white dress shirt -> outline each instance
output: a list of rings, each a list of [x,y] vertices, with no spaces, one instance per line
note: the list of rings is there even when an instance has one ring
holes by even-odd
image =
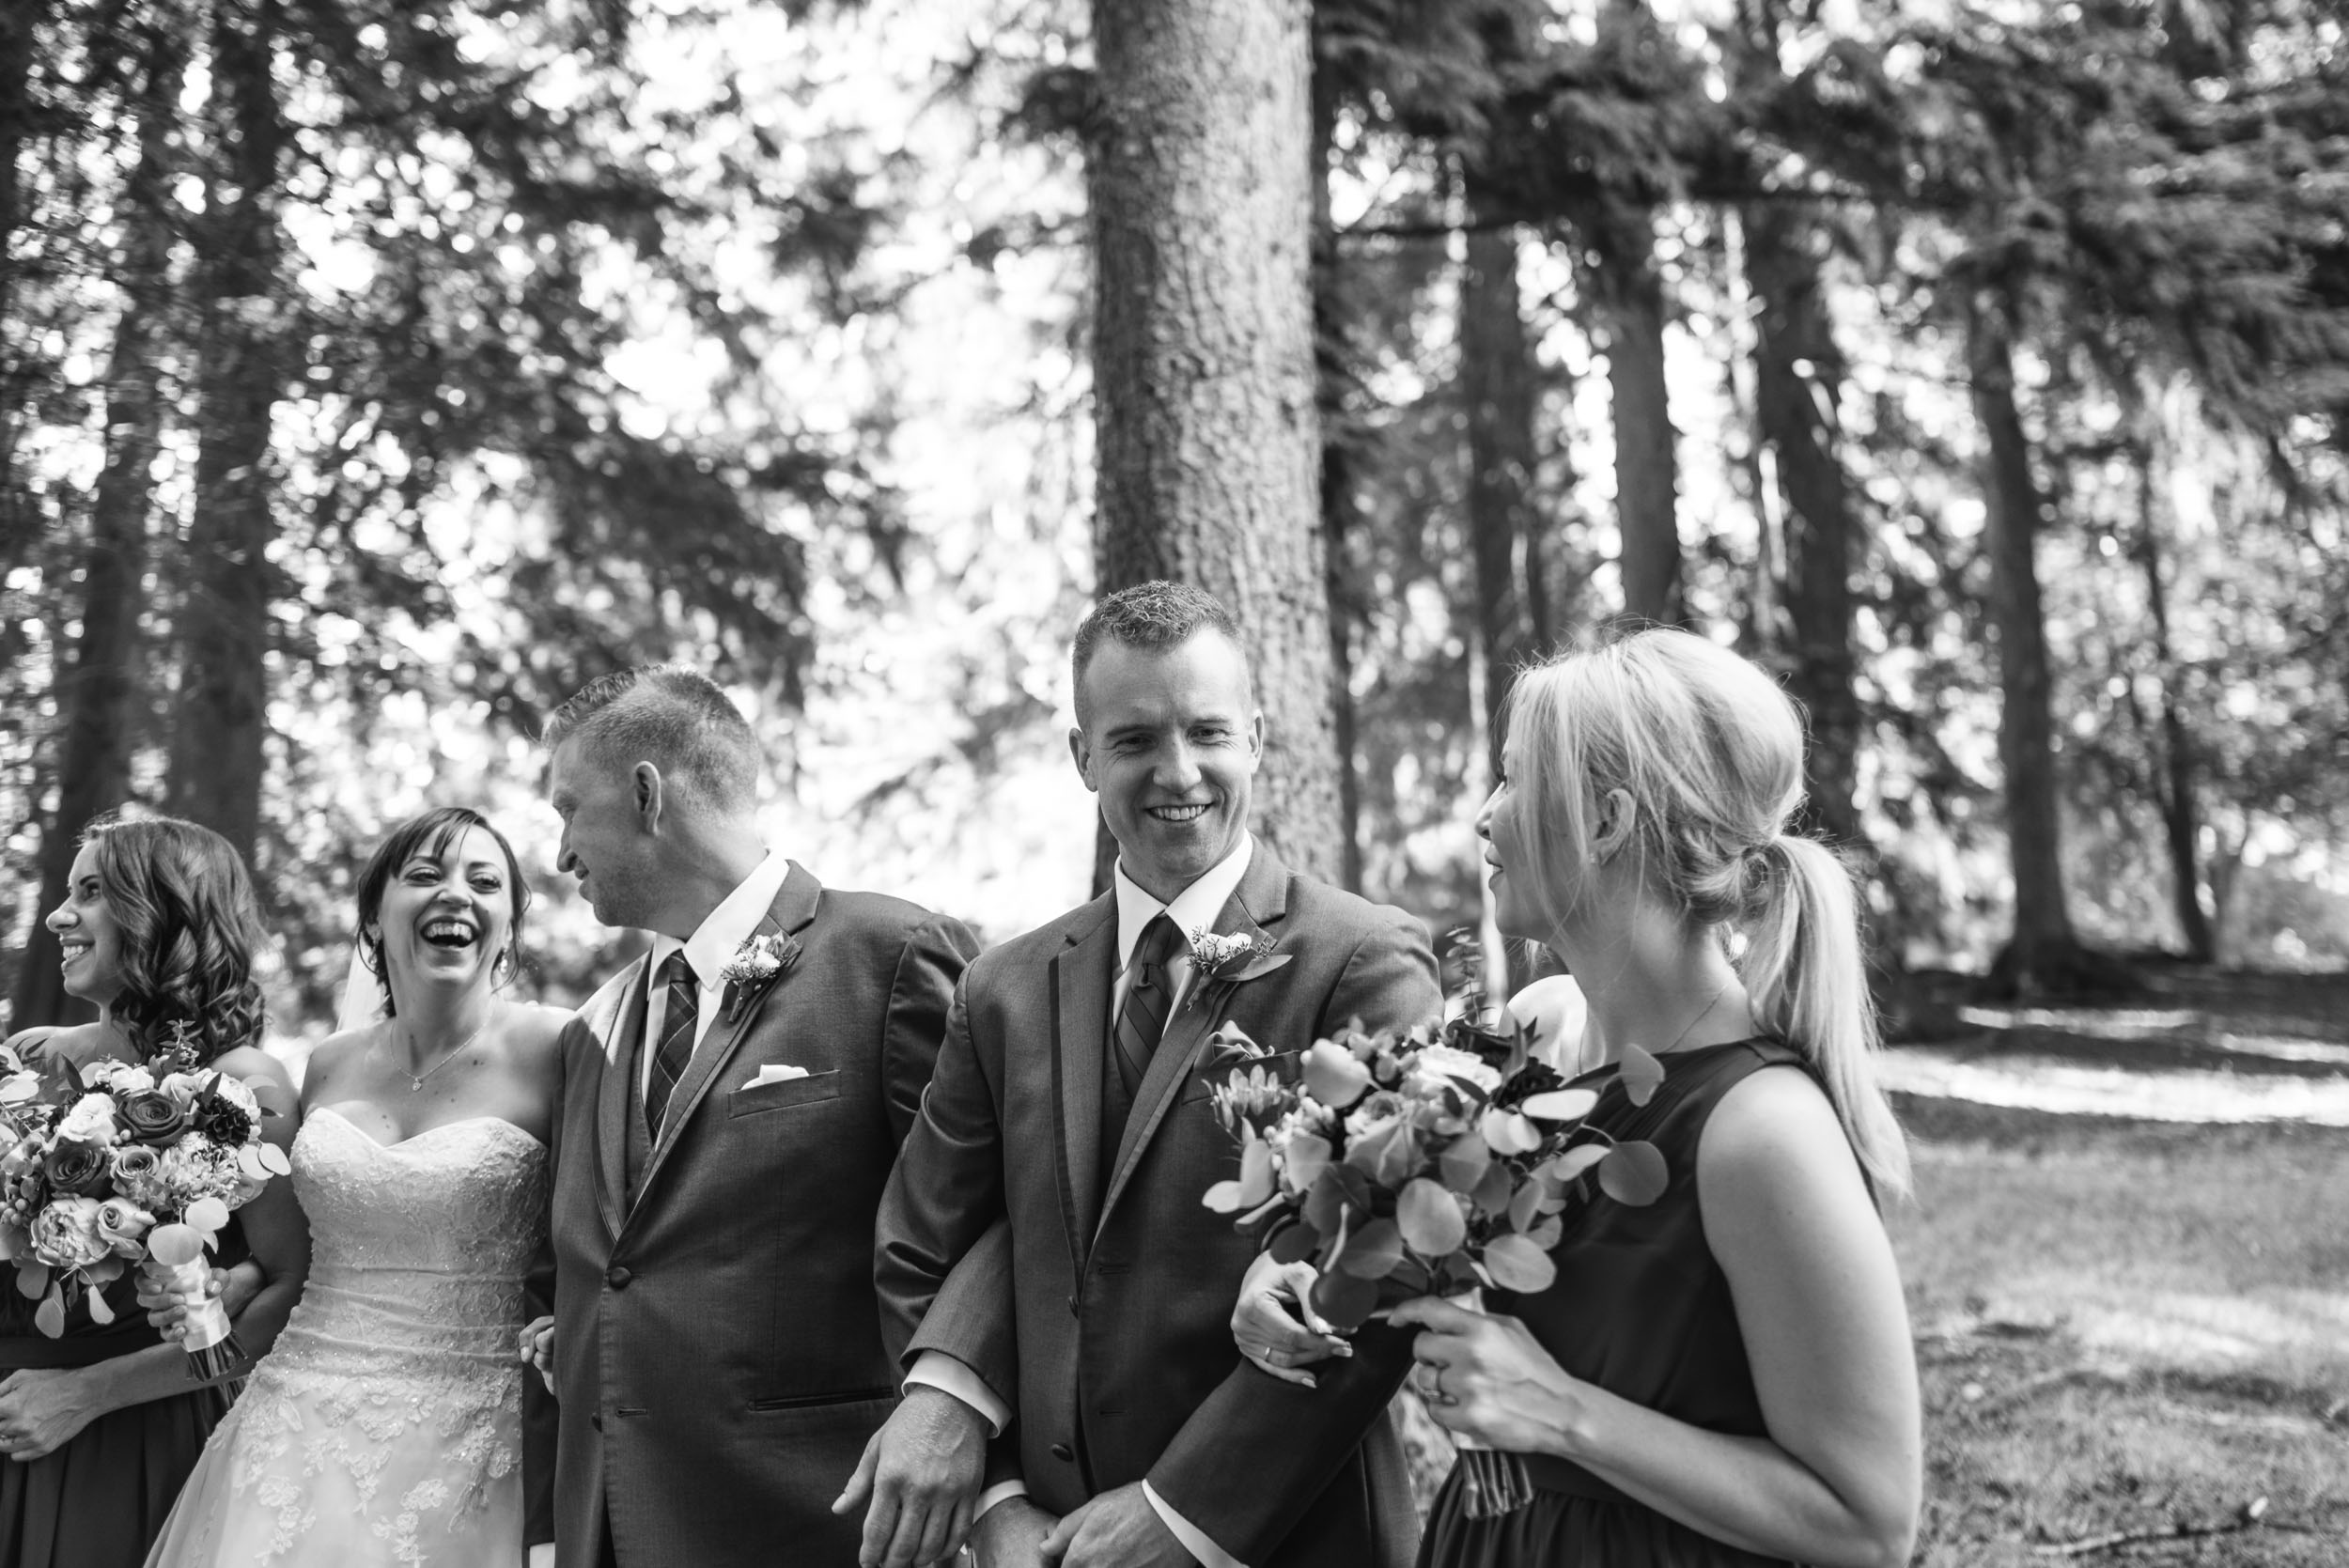
[[[649,1043],[661,1041],[666,1017],[667,986],[661,983],[661,966],[681,947],[694,973],[698,993],[694,1045],[698,1049],[721,1010],[725,986],[720,975],[723,967],[767,917],[789,871],[789,861],[770,850],[754,870],[712,910],[683,943],[667,935],[657,936],[647,955],[648,999],[645,1041],[638,1064],[640,1094],[647,1092],[654,1051]]]
[[[1193,933],[1211,930],[1216,918],[1236,891],[1252,857],[1252,836],[1247,833],[1226,857],[1180,892],[1171,903],[1162,903],[1130,880],[1120,861],[1112,875],[1117,921],[1117,970],[1112,986],[1110,1014],[1113,1020],[1132,983],[1132,953],[1145,925],[1159,913],[1166,913],[1184,937],[1184,945],[1167,960],[1171,1017],[1187,988],[1193,968],[1189,940]],[[906,1377],[906,1385],[923,1384],[942,1389],[980,1412],[997,1436],[1009,1421],[1010,1410],[966,1364],[941,1351],[925,1351]],[[1245,1568],[1160,1498],[1144,1481],[1144,1498],[1180,1544],[1206,1568]],[[1008,1480],[986,1490],[979,1500],[972,1523],[998,1503],[1027,1492],[1023,1480]]]

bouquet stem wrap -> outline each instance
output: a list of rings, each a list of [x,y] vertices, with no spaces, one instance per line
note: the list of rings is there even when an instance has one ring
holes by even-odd
[[[204,1256],[204,1234],[188,1225],[160,1226],[149,1237],[150,1275],[181,1299],[185,1309],[182,1345],[188,1356],[191,1379],[208,1383],[230,1372],[245,1359],[224,1305],[210,1294],[210,1269]]]
[[[1494,1449],[1468,1434],[1451,1433],[1461,1476],[1464,1510],[1470,1518],[1494,1518],[1517,1511],[1532,1500],[1532,1489],[1530,1476],[1517,1454]],[[1483,1312],[1482,1289],[1472,1289],[1446,1299],[1470,1311]]]

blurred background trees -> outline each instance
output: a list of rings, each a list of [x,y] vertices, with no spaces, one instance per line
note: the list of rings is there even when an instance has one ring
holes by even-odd
[[[553,882],[530,738],[549,704],[618,661],[691,658],[737,690],[770,740],[777,841],[835,882],[909,890],[1003,937],[1082,894],[1095,867],[1086,800],[1066,764],[1066,637],[1094,589],[1172,569],[1223,593],[1266,637],[1281,747],[1266,826],[1283,851],[1449,926],[1477,918],[1473,822],[1512,670],[1625,615],[1686,624],[1778,669],[1812,717],[1810,820],[1863,865],[1885,963],[1972,969],[2031,992],[2116,983],[2111,954],[2281,964],[2349,960],[2349,666],[2342,482],[2349,381],[2349,110],[2341,7],[2240,0],[1948,7],[1859,0],[1317,0],[1193,39],[1174,23],[1216,8],[1117,6],[1100,25],[1075,1],[45,0],[0,19],[0,857],[12,890],[0,951],[17,1024],[59,1013],[42,931],[82,822],[123,801],[197,815],[250,849],[283,941],[285,1016],[317,1012],[340,977],[350,870],[382,825],[431,800],[480,801],[518,832],[547,893],[537,983],[571,996],[613,950]]]

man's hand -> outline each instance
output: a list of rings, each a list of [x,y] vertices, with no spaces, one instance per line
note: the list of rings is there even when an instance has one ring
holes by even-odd
[[[551,1315],[542,1315],[529,1322],[521,1331],[518,1347],[520,1359],[538,1371],[550,1393],[555,1391],[552,1354],[554,1318]]]
[[[1040,1547],[1043,1557],[1066,1568],[1194,1568],[1196,1560],[1166,1527],[1136,1482],[1091,1498],[1059,1522]]]
[[[859,1558],[861,1568],[907,1568],[941,1561],[958,1550],[970,1527],[983,1479],[989,1428],[978,1411],[944,1390],[917,1383],[867,1445],[857,1469],[831,1511],[843,1515],[869,1503]]]
[[[1020,1495],[998,1502],[972,1528],[971,1545],[976,1568],[1044,1568],[1048,1561],[1041,1548],[1060,1520]]]

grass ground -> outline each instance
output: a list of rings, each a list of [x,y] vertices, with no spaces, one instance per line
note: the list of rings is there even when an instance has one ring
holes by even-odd
[[[2126,1007],[1989,1012],[1935,997],[1921,1010],[1939,1022],[1896,1070],[1923,1061],[1964,1068],[2005,1103],[1984,1104],[1945,1094],[1895,1096],[1916,1145],[1918,1201],[1889,1218],[1916,1328],[1926,1414],[1926,1504],[1915,1568],[2137,1563],[2217,1568],[2349,1568],[2349,1126],[2250,1118],[2295,1104],[2326,1120],[2349,1088],[2349,977],[2248,976],[2165,970]],[[1440,1435],[1411,1410],[1406,1427],[1424,1471],[1441,1464]],[[2142,1117],[2060,1113],[2033,1106],[2142,1109]]]
[[[1922,1568],[1984,1568],[2084,1560],[2317,1568],[2349,1565],[2349,1131],[2279,1124],[2219,1127],[2108,1121],[1934,1100],[1902,1107],[1918,1141],[1918,1203],[1891,1220],[1916,1325],[1927,1414],[1927,1508],[1916,1562]],[[2056,1549],[2120,1534],[2226,1528],[2249,1510],[2260,1512],[2257,1528],[2062,1554]]]

